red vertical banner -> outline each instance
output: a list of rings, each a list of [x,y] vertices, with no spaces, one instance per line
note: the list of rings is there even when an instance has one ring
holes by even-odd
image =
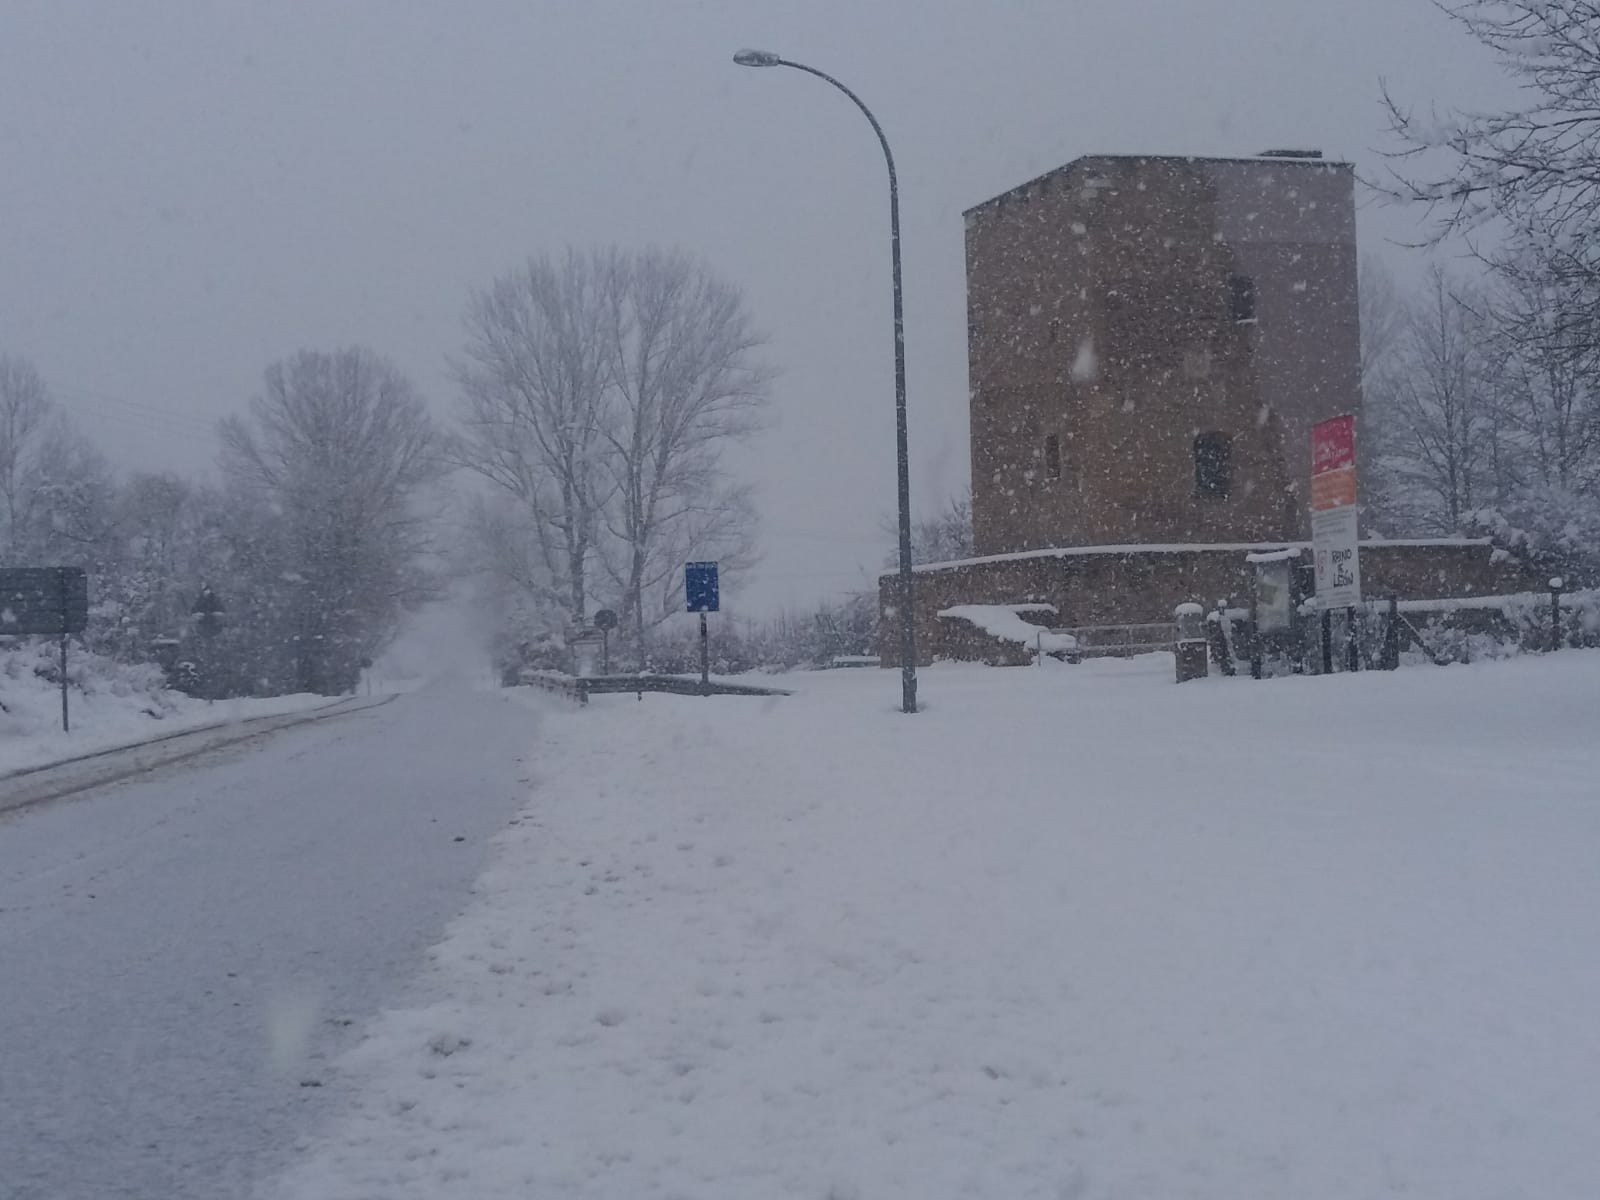
[[[1321,422],[1314,427],[1312,433],[1312,477],[1347,468],[1353,471],[1355,466],[1355,432],[1353,415],[1344,415]]]

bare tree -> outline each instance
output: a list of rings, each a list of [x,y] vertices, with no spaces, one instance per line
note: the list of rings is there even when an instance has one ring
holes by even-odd
[[[535,533],[523,509],[513,498],[503,494],[471,495],[464,516],[464,536],[447,558],[458,576],[468,581],[463,590],[473,622],[483,636],[486,648],[503,671],[526,665],[560,669],[570,664],[565,644],[569,624],[564,596],[556,594]]]
[[[1505,112],[1451,112],[1422,119],[1403,109],[1385,87],[1384,97],[1393,129],[1407,145],[1397,156],[1414,164],[1416,172],[1395,171],[1395,179],[1404,196],[1430,205],[1443,229],[1470,229],[1492,218],[1542,213],[1573,233],[1591,230],[1600,211],[1600,196],[1595,193],[1595,169],[1600,157],[1600,111],[1594,103],[1600,89],[1600,4],[1594,0],[1464,0],[1436,5],[1497,56],[1503,68],[1529,93],[1531,103]],[[1434,156],[1444,160],[1438,169],[1427,169]]]
[[[40,443],[44,440],[52,406],[43,380],[28,360],[0,354],[0,561],[9,561],[24,552],[33,521],[35,503],[38,498],[35,463]]]
[[[92,444],[55,410],[43,381],[28,361],[0,355],[0,561],[30,561],[40,563],[70,563],[97,569],[111,535],[113,482],[109,465]]]
[[[403,609],[427,595],[413,566],[425,546],[426,518],[417,510],[421,493],[441,472],[440,442],[420,397],[395,367],[365,349],[346,349],[328,353],[303,351],[267,369],[264,392],[250,404],[249,419],[229,418],[221,426],[225,466],[236,483],[255,489],[278,518],[278,548],[270,557],[289,589],[296,682],[303,690],[337,692],[353,686],[361,657],[373,655],[392,634]]]
[[[606,532],[601,556],[628,618],[639,660],[644,663],[647,632],[668,615],[681,591],[680,571],[685,560],[716,557],[730,570],[749,564],[753,554],[753,511],[748,490],[731,483],[720,459],[725,446],[758,430],[772,374],[754,359],[759,343],[739,292],[687,255],[652,250],[616,257],[608,298],[607,348],[613,399],[604,431],[608,452],[605,463],[614,492],[604,511]]]
[[[557,588],[545,560],[549,540],[540,540],[538,527],[528,521],[525,510],[512,499],[501,495],[478,495],[470,498],[463,522],[468,535],[456,559],[463,573],[488,580],[491,592],[510,591],[546,613],[566,614],[565,597]]]
[[[1362,422],[1357,444],[1361,482],[1362,526],[1391,537],[1407,532],[1408,514],[1396,495],[1394,472],[1384,469],[1383,449],[1392,439],[1395,416],[1393,401],[1401,370],[1401,356],[1407,336],[1408,300],[1388,270],[1375,258],[1369,255],[1361,260],[1358,292],[1361,357]]]
[[[1377,258],[1367,255],[1360,262],[1358,301],[1360,333],[1361,380],[1364,387],[1391,371],[1406,334],[1406,299],[1393,276]]]
[[[1517,486],[1539,485],[1583,496],[1600,491],[1600,346],[1566,323],[1563,316],[1572,311],[1572,300],[1563,284],[1543,280],[1531,269],[1512,277],[1491,310],[1492,319],[1503,355],[1501,406],[1515,447]]]
[[[1451,112],[1420,117],[1403,108],[1386,87],[1384,97],[1392,128],[1404,144],[1390,190],[1395,197],[1424,204],[1434,218],[1435,239],[1500,224],[1509,238],[1505,248],[1484,255],[1501,270],[1513,275],[1533,263],[1542,278],[1565,285],[1568,299],[1582,302],[1562,313],[1561,325],[1581,323],[1593,330],[1600,315],[1600,3],[1595,0],[1465,0],[1438,6],[1495,55],[1529,98],[1527,105],[1501,112]]]
[[[465,435],[456,444],[456,458],[514,500],[528,527],[542,578],[526,580],[531,591],[562,603],[571,621],[582,623],[589,603],[589,564],[602,506],[612,486],[601,462],[613,359],[607,340],[610,296],[617,267],[616,251],[583,253],[570,249],[562,260],[532,259],[471,298],[466,319],[468,343],[456,373],[463,394]]]
[[[127,661],[147,661],[155,656],[157,640],[182,635],[200,588],[210,581],[207,568],[217,546],[210,525],[216,497],[173,474],[137,473],[117,486],[114,503],[116,519],[102,551],[94,587],[94,618],[86,635],[91,649]]]
[[[1495,364],[1481,307],[1437,268],[1433,268],[1420,295],[1409,304],[1392,367],[1376,380],[1367,396],[1379,445],[1377,464],[1380,483],[1404,521],[1420,531],[1456,533],[1475,506],[1496,501],[1503,474],[1504,437],[1495,391]]]
[[[722,449],[757,428],[770,374],[753,359],[756,344],[740,294],[686,255],[658,251],[626,252],[614,247],[586,252],[569,250],[560,262],[536,258],[473,297],[467,316],[468,346],[456,373],[463,392],[465,434],[456,442],[456,457],[514,504],[480,507],[473,527],[483,566],[536,604],[554,604],[572,622],[582,622],[598,595],[622,608],[641,662],[646,634],[677,607],[684,560],[716,556],[732,571],[751,561],[754,512],[749,489],[734,482],[723,468]]]
[[[974,552],[970,487],[948,499],[940,509],[930,516],[918,517],[911,525],[913,563],[926,564],[960,560],[972,557]],[[886,515],[879,521],[879,529],[891,543],[897,535],[897,518],[893,515]],[[886,568],[893,568],[898,561],[896,553],[890,552],[883,561]]]
[[[1393,173],[1392,196],[1426,205],[1433,219],[1431,241],[1461,234],[1505,284],[1490,310],[1487,329],[1496,350],[1497,396],[1490,412],[1496,497],[1479,524],[1503,534],[1502,543],[1547,556],[1539,561],[1584,561],[1571,532],[1594,527],[1595,488],[1600,487],[1600,434],[1596,420],[1596,396],[1600,394],[1600,3],[1595,0],[1460,0],[1439,6],[1495,55],[1526,101],[1505,111],[1412,115],[1385,90],[1392,128],[1405,144]]]

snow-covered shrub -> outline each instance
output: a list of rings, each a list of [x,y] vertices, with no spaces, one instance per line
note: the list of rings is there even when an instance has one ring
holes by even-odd
[[[1600,498],[1553,486],[1528,487],[1498,507],[1479,510],[1472,515],[1468,531],[1488,536],[1500,547],[1546,574],[1564,577],[1569,587],[1600,587]]]
[[[1524,648],[1515,633],[1507,628],[1475,628],[1464,627],[1452,614],[1441,614],[1428,619],[1412,622],[1417,636],[1410,649],[1402,651],[1401,663],[1458,663],[1514,657],[1522,653]]]
[[[1408,616],[1412,656],[1439,662],[1462,662],[1549,650],[1553,644],[1550,596],[1534,593],[1493,598],[1489,604],[1439,601],[1437,610],[1412,611]],[[1600,589],[1562,594],[1562,647],[1600,648]]]
[[[67,679],[71,700],[111,699],[156,719],[175,712],[181,698],[167,687],[161,669],[149,664],[126,664],[84,649],[74,642],[69,649]],[[54,712],[60,685],[60,650],[58,641],[40,638],[0,641],[0,708],[14,716],[41,707]]]

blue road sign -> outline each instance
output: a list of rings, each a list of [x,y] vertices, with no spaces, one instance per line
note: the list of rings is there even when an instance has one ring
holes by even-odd
[[[688,612],[719,612],[719,591],[718,562],[693,562],[685,565],[685,579],[686,607]]]

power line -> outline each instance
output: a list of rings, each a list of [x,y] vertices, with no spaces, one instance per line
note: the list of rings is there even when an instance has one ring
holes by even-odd
[[[775,526],[763,523],[763,533],[800,540],[811,540],[827,542],[852,542],[868,544],[892,546],[892,535],[877,535],[855,534],[793,526],[789,527]]]
[[[215,447],[217,443],[215,428],[211,423],[190,415],[87,388],[58,388],[52,388],[52,395],[79,416],[93,421],[110,420],[164,435]]]
[[[90,421],[112,421],[158,433],[163,435],[213,447],[217,444],[215,435],[204,433],[193,427],[179,426],[148,418],[109,409],[86,407],[81,403],[69,399],[64,402],[67,407],[82,419]]]
[[[63,392],[56,388],[56,394],[88,403],[109,406],[174,424],[188,426],[200,431],[209,432],[213,426],[211,421],[188,414],[90,389],[76,388]]]

